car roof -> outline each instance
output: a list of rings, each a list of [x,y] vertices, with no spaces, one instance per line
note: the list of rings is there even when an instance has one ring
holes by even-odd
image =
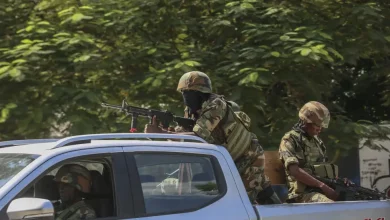
[[[53,147],[53,143],[38,143],[34,144],[29,144],[13,146],[9,146],[1,148],[0,153],[11,153],[30,154],[37,154],[41,155],[46,153],[45,152]]]
[[[183,148],[197,148],[218,150],[218,146],[216,145],[205,143],[207,142],[197,136],[183,135],[160,134],[126,133],[110,133],[106,134],[96,134],[72,136],[70,137],[59,139],[40,139],[43,143],[35,143],[40,141],[37,139],[30,140],[31,144],[24,144],[29,142],[28,140],[20,141],[13,141],[16,143],[21,145],[2,147],[0,153],[16,153],[23,154],[21,153],[44,155],[60,149],[62,151],[68,149],[82,149],[106,147],[117,147],[122,145],[131,146],[152,146],[156,147],[161,146],[167,146]],[[184,143],[180,141],[138,140],[144,138],[156,138],[160,139],[166,137],[178,139],[180,138],[183,141],[198,141],[198,143],[194,142],[188,142]],[[129,138],[134,140],[104,140],[104,138],[122,138],[124,139]]]

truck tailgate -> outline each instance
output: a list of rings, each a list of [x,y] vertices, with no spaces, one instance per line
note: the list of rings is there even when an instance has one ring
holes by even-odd
[[[325,220],[381,220],[390,219],[390,201],[353,201],[351,202],[319,203],[292,204],[270,205],[259,205],[253,206],[262,220],[300,220],[304,219]]]

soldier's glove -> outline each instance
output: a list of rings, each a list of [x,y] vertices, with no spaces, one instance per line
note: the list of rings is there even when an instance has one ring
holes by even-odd
[[[281,200],[279,198],[273,189],[271,185],[269,186],[258,193],[256,200],[257,203],[260,204],[282,204]]]

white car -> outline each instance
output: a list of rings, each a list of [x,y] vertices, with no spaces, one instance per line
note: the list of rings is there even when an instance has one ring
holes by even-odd
[[[251,204],[232,158],[224,147],[209,144],[199,137],[183,135],[130,133],[115,133],[111,134],[97,134],[74,136],[56,140],[52,139],[0,142],[0,220],[35,219],[55,219],[54,203],[58,202],[59,198],[57,186],[53,179],[59,167],[68,163],[77,163],[86,167],[92,174],[92,191],[83,198],[95,211],[98,219],[118,219],[179,220],[186,219],[201,220],[206,219],[241,220],[300,220],[305,219],[328,220],[374,220],[390,218],[390,202],[386,200],[378,201],[362,201],[325,203],[267,205],[255,205]]]

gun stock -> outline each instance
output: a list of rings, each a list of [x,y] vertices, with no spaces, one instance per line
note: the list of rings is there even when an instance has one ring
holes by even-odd
[[[136,131],[137,123],[137,117],[141,116],[142,117],[149,117],[149,123],[152,123],[153,116],[156,116],[157,121],[161,123],[164,129],[168,129],[170,122],[174,122],[178,125],[183,127],[187,130],[192,130],[193,126],[195,125],[195,121],[193,119],[176,116],[171,113],[172,112],[166,111],[162,111],[144,108],[133,106],[127,104],[126,100],[122,100],[122,105],[114,105],[106,103],[101,103],[102,107],[116,109],[127,115],[131,115],[132,117],[131,127],[130,131],[132,132]]]

